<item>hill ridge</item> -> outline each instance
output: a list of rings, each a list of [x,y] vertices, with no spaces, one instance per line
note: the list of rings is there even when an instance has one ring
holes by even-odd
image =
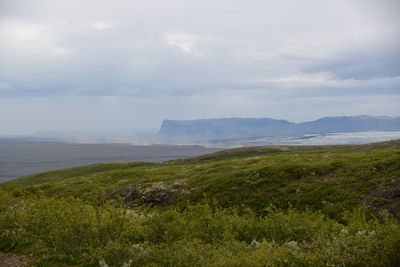
[[[360,115],[358,116],[339,116],[325,117],[312,121],[296,123],[285,120],[268,118],[239,118],[235,117],[229,118],[208,119],[186,120],[164,120],[159,131],[159,136],[168,140],[210,140],[276,136],[302,134],[322,134],[340,132],[381,131],[391,131],[400,130],[400,117]]]

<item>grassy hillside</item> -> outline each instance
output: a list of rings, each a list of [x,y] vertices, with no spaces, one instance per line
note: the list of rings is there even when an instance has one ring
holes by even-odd
[[[374,144],[346,146],[272,147],[254,147],[233,149],[193,158],[159,163],[140,162],[100,164],[48,172],[24,177],[0,185],[1,194],[0,215],[0,249],[4,251],[35,252],[35,266],[71,265],[96,266],[106,263],[111,266],[171,266],[326,266],[397,266],[400,250],[400,140]]]
[[[28,176],[0,185],[8,191],[20,191],[35,192],[41,190],[48,196],[62,197],[71,196],[84,198],[100,188],[112,196],[120,195],[124,198],[130,192],[141,194],[146,190],[154,193],[150,197],[155,198],[159,194],[170,194],[160,203],[152,203],[151,198],[145,203],[141,203],[136,199],[127,200],[127,205],[136,206],[142,204],[151,205],[176,205],[189,202],[193,204],[199,202],[205,197],[216,200],[222,207],[238,207],[244,205],[259,213],[270,204],[280,208],[286,208],[290,205],[298,209],[306,209],[321,210],[333,216],[338,214],[342,211],[364,203],[376,208],[385,208],[399,216],[398,195],[400,180],[400,141],[394,141],[369,145],[304,147],[253,147],[228,150],[189,159],[171,161],[163,163],[143,163],[145,162],[97,164],[84,167],[65,169]],[[132,188],[133,184],[141,188]]]

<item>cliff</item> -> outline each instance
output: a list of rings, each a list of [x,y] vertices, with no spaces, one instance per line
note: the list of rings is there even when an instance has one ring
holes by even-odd
[[[383,116],[378,117],[362,115],[363,116],[333,117],[325,117],[314,121],[298,123],[290,122],[286,120],[277,120],[269,118],[231,118],[213,119],[191,120],[184,121],[174,120],[164,120],[159,133],[161,137],[166,139],[197,140],[206,140],[225,139],[257,137],[277,136],[299,134],[319,134],[341,132],[381,131],[391,131],[400,130],[400,117],[395,118]]]

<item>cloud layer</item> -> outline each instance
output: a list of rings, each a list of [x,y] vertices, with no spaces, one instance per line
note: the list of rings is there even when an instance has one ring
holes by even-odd
[[[130,128],[112,121],[115,116],[130,118],[138,127],[153,128],[164,118],[186,119],[208,117],[241,116],[272,117],[296,120],[306,120],[325,115],[354,114],[377,114],[400,115],[400,71],[400,19],[396,11],[400,10],[400,3],[395,0],[348,0],[330,1],[325,0],[289,1],[187,1],[182,0],[160,1],[99,1],[3,0],[0,5],[0,100],[0,113],[6,112],[8,118],[29,118],[43,110],[64,112],[68,114],[70,99],[75,99],[75,112],[91,105],[90,118],[92,128]],[[16,123],[6,127],[5,132],[35,130],[33,126],[27,127]],[[39,128],[59,128],[51,123],[59,117],[48,117]],[[69,128],[81,127],[78,117],[83,111],[72,118]],[[104,104],[110,107],[109,116],[97,117]],[[26,103],[26,114],[19,103]],[[142,119],[131,118],[141,112]],[[330,106],[336,106],[337,110],[331,110]],[[52,106],[57,101],[60,105]],[[307,106],[314,106],[314,111]]]

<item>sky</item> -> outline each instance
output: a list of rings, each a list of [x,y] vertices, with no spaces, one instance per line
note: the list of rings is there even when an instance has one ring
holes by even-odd
[[[191,119],[233,117],[266,117],[297,122],[313,120],[324,116],[355,115],[362,114],[400,116],[400,1],[394,0],[273,0],[167,0],[29,0],[0,0],[0,135],[13,134],[28,134],[36,131],[107,130],[157,131],[164,119],[186,120]]]

